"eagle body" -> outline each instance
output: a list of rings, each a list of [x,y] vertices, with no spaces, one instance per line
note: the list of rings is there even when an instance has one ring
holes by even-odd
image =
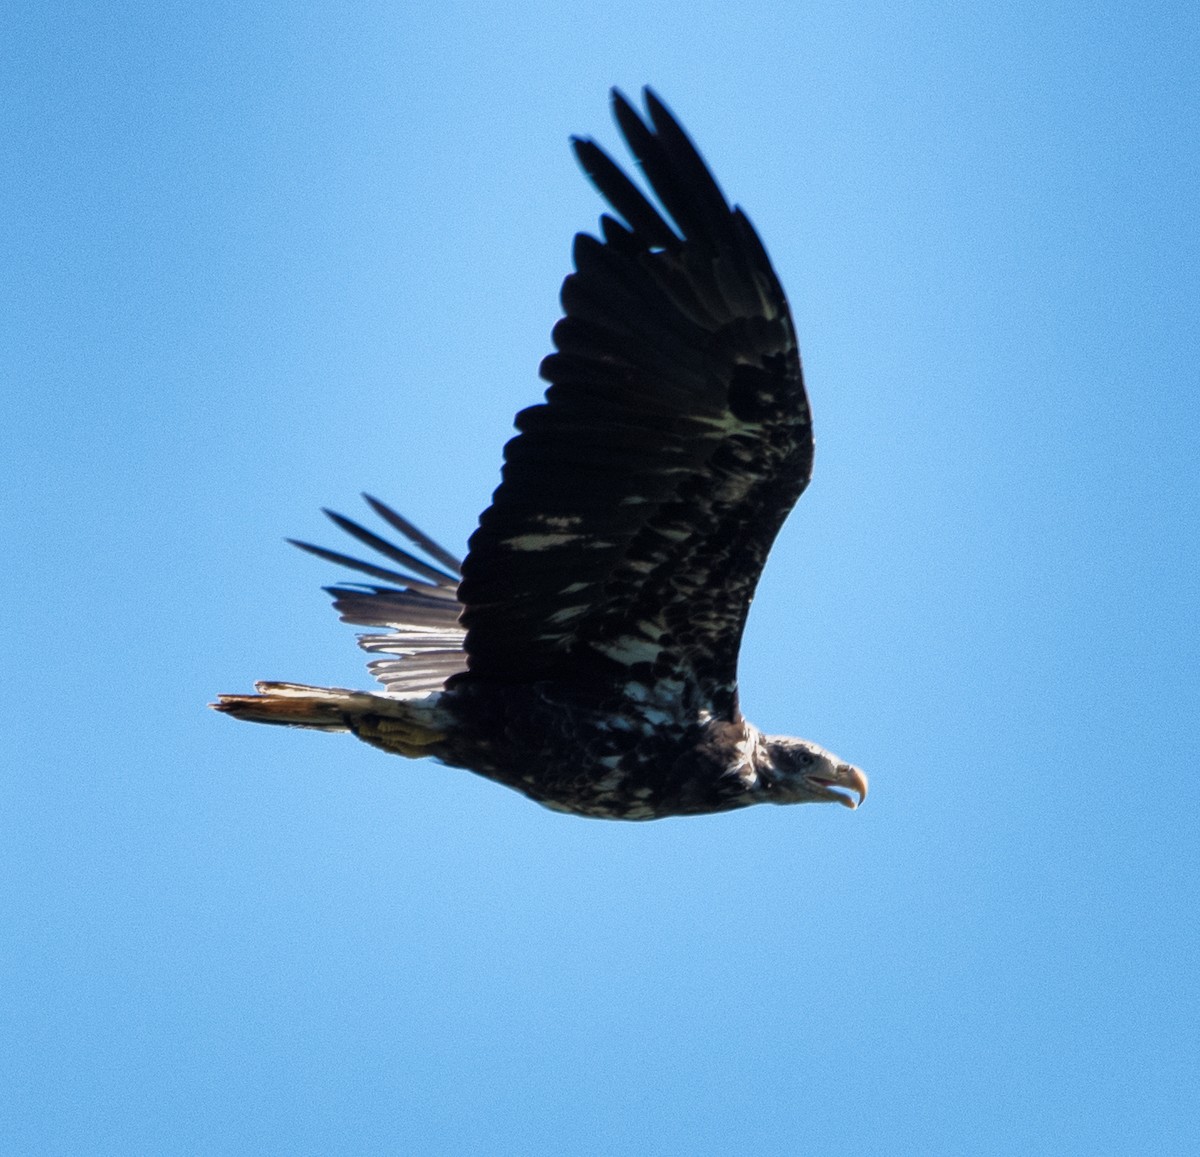
[[[540,373],[549,383],[544,402],[519,412],[498,487],[462,562],[384,503],[366,496],[374,512],[413,549],[408,549],[341,515],[326,511],[337,525],[384,560],[367,561],[304,542],[295,546],[376,580],[328,587],[343,620],[376,629],[359,638],[384,693],[259,682],[256,695],[221,695],[216,709],[249,721],[349,732],[375,747],[411,758],[427,756],[500,782],[555,810],[596,818],[637,820],[725,811],[755,803],[835,802],[854,807],[867,794],[864,774],[807,740],[764,736],[741,715],[737,690],[737,655],[754,590],[776,533],[811,477],[813,443],[811,418],[790,309],[762,244],[745,214],[729,204],[694,146],[665,105],[647,88],[647,119],[614,91],[615,118],[661,209],[593,141],[574,139],[576,157],[613,212],[601,218],[600,238],[580,233],[561,296],[564,310]]]
[[[702,715],[669,714],[650,705],[634,706],[617,694],[599,695],[544,683],[519,686],[466,682],[437,695],[435,709],[447,723],[446,738],[431,744],[427,752],[447,765],[467,769],[514,789],[551,809],[596,818],[636,820],[722,811],[756,802],[747,779],[758,734],[745,720],[723,721]]]
[[[218,709],[252,721],[351,732],[368,744],[411,758],[429,756],[446,765],[469,770],[515,790],[553,810],[592,818],[640,820],[721,812],[755,804],[830,801],[854,807],[867,792],[863,774],[807,740],[764,736],[741,716],[721,720],[708,711],[680,710],[679,700],[656,706],[644,683],[631,685],[628,694],[543,683],[514,686],[464,679],[422,698],[396,698],[340,689],[260,682],[258,696],[223,696]]]

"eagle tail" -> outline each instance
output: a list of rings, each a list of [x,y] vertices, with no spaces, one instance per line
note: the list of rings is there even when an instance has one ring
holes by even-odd
[[[414,758],[429,754],[428,747],[447,737],[434,694],[423,700],[404,700],[366,692],[279,682],[257,682],[255,695],[220,695],[212,707],[235,718],[251,722],[300,727],[331,732],[350,731],[365,741],[388,751]]]
[[[273,682],[257,682],[257,695],[219,695],[217,702],[210,705],[213,709],[250,722],[295,726],[331,731],[349,731],[348,715],[362,712],[361,700],[376,698],[363,693],[342,689]]]

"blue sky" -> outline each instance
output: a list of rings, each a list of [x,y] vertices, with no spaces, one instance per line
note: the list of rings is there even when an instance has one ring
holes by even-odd
[[[439,4],[30,5],[7,12],[0,48],[3,454],[3,744],[0,1148],[15,1153],[949,1154],[1194,1152],[1200,1081],[1198,542],[1197,16],[1193,4],[637,4],[485,6]],[[208,699],[266,677],[367,687],[361,654],[319,590],[337,571],[282,544],[285,535],[336,543],[319,506],[359,513],[358,491],[374,491],[457,550],[492,491],[513,412],[534,401],[574,230],[594,227],[600,205],[566,148],[571,132],[617,147],[606,91],[656,85],[761,231],[794,306],[818,428],[817,475],[771,556],[742,653],[743,706],[762,728],[811,736],[869,771],[873,794],[864,809],[789,808],[635,826],[566,819],[463,772],[388,758],[348,739],[243,726],[204,710]]]

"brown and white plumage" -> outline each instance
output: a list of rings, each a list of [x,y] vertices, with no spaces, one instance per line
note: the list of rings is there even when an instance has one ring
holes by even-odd
[[[517,414],[518,435],[505,448],[502,482],[482,516],[463,564],[378,500],[367,499],[377,514],[431,562],[336,514],[337,525],[388,560],[387,567],[302,543],[303,548],[382,582],[330,588],[343,619],[381,630],[360,638],[387,695],[309,688],[312,723],[303,719],[305,689],[288,684],[261,684],[258,696],[223,696],[216,707],[241,718],[331,729],[341,703],[341,726],[385,750],[434,757],[498,780],[560,810],[617,819],[723,810],[756,802],[853,801],[867,790],[862,773],[806,741],[763,737],[741,715],[737,700],[737,654],[754,589],[777,531],[811,476],[814,442],[794,328],[782,289],[749,219],[729,205],[693,145],[665,106],[648,89],[646,121],[615,91],[614,114],[661,208],[661,212],[593,141],[575,139],[576,156],[616,215],[601,218],[601,238],[578,234],[552,353],[541,363],[547,400]]]

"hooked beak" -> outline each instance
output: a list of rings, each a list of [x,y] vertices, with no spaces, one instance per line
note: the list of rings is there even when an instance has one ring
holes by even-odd
[[[868,779],[861,770],[849,764],[842,763],[836,765],[831,777],[811,776],[806,777],[829,802],[837,802],[851,809],[855,809],[865,801],[868,791]]]

